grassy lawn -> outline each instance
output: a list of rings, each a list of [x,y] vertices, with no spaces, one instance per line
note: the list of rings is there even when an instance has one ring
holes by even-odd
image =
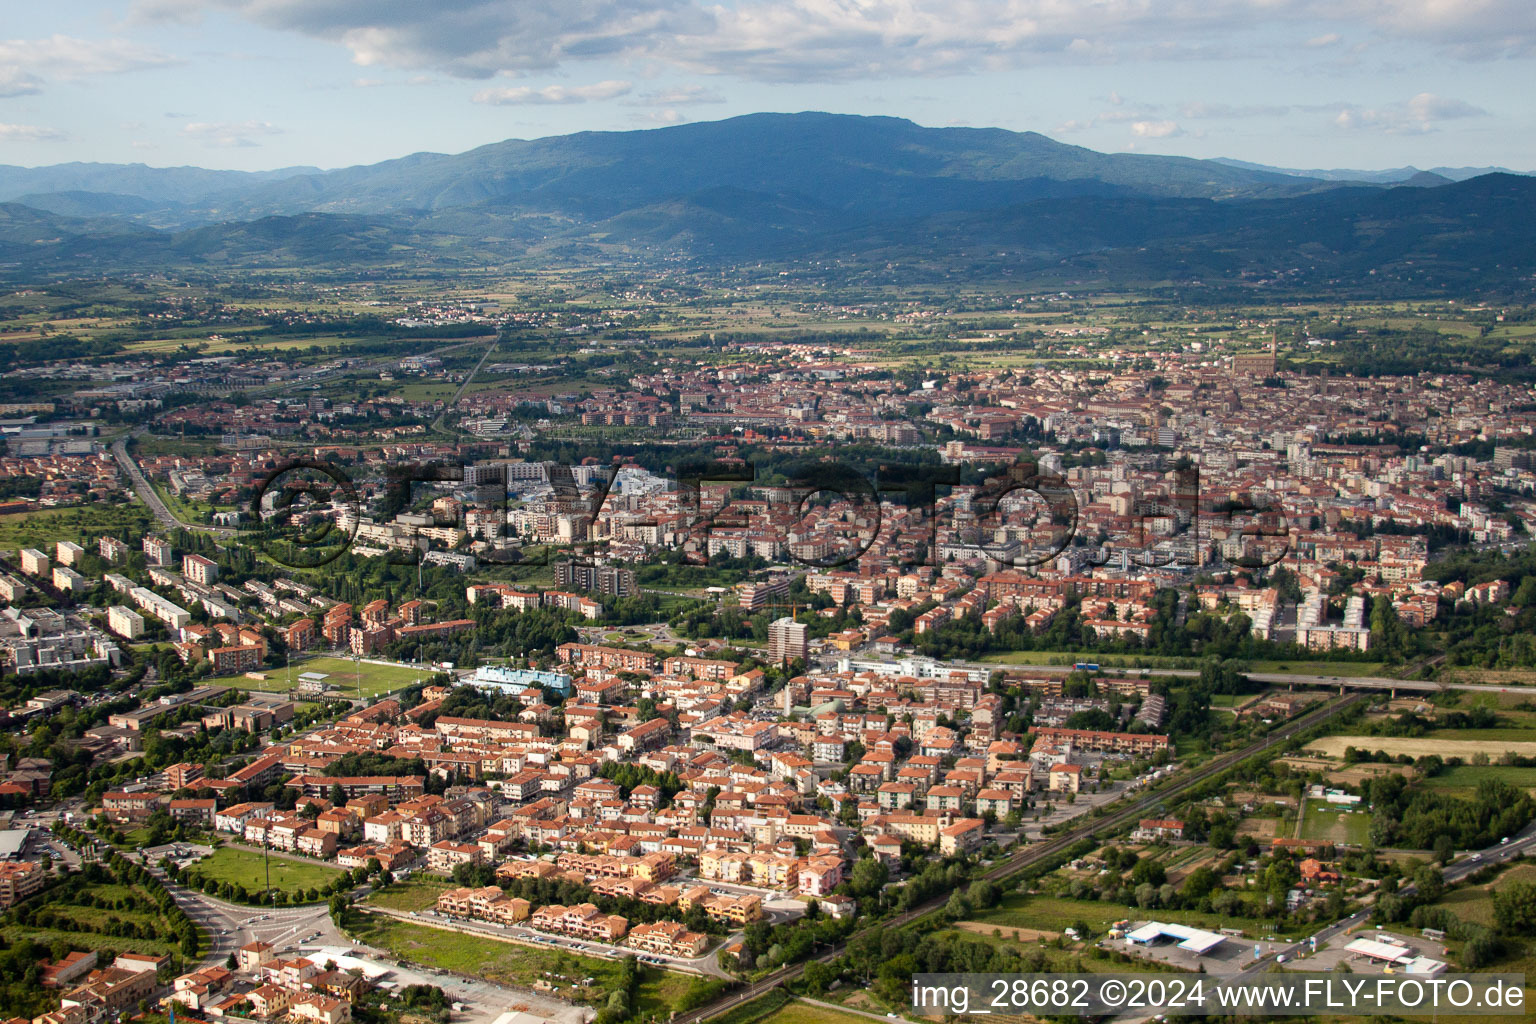
[[[1319,661],[1290,661],[1260,660],[1248,662],[1248,671],[1256,673],[1277,673],[1347,677],[1381,676],[1386,664],[1378,662]]]
[[[1007,928],[1015,927],[1057,932],[1081,920],[1098,934],[1105,932],[1114,921],[1152,919],[1214,929],[1225,927],[1243,928],[1250,936],[1262,934],[1268,923],[1255,919],[1226,917],[1221,915],[1187,910],[1128,910],[1124,904],[1041,895],[1009,894],[995,907],[972,915],[972,920],[983,925]],[[1303,934],[1304,926],[1294,925],[1291,930],[1297,935]]]
[[[365,902],[392,910],[407,912],[423,910],[434,906],[440,894],[456,886],[449,881],[413,873],[410,878],[390,885],[385,891],[372,893]]]
[[[1100,654],[1092,652],[1026,651],[1011,651],[985,655],[979,660],[989,663],[1018,665],[1067,666],[1080,662],[1096,663],[1105,668],[1177,667],[1180,662],[1188,663],[1190,659],[1152,655]],[[1248,671],[1256,673],[1278,673],[1348,677],[1381,675],[1385,665],[1379,662],[1289,661],[1261,660],[1248,662]]]
[[[1482,781],[1492,779],[1503,781],[1520,788],[1536,792],[1536,768],[1461,765],[1447,770],[1441,774],[1424,779],[1424,784],[1432,788],[1445,790],[1457,795],[1471,796]]]
[[[262,854],[248,850],[224,847],[195,864],[191,871],[202,877],[244,886],[251,893],[266,889],[267,869]],[[316,863],[304,863],[272,855],[266,860],[270,867],[271,884],[274,889],[290,892],[322,887],[330,883],[341,874],[341,870]]]
[[[1307,799],[1301,838],[1311,840],[1358,845],[1364,845],[1369,838],[1370,826],[1370,816],[1367,812],[1344,810],[1319,799]]]
[[[35,547],[52,557],[57,540],[70,540],[82,544],[87,537],[111,533],[115,536],[138,535],[148,530],[152,518],[142,503],[119,505],[90,505],[51,509],[0,516],[0,550],[14,551],[24,547]]]
[[[1536,864],[1519,864],[1501,873],[1491,882],[1475,886],[1463,886],[1447,892],[1435,905],[1447,909],[1460,920],[1493,926],[1492,891],[1516,881],[1536,882]],[[1525,991],[1527,1008],[1536,997],[1536,944],[1528,935],[1512,939],[1508,957],[1479,970],[1495,973],[1523,974],[1527,980]],[[1437,1020],[1455,1024],[1470,1023],[1493,1018],[1440,1014]],[[1447,950],[1454,965],[1460,952],[1460,943],[1452,941]]]
[[[567,984],[551,978],[560,988],[555,995],[578,1002],[601,1005],[617,982],[619,962],[582,956],[555,949],[543,949],[401,921],[384,915],[367,914],[350,930],[356,939],[390,952],[396,958],[510,984],[530,986],[547,973],[566,976]],[[709,986],[719,982],[644,967],[637,1000],[640,1013],[663,1016],[698,986]],[[591,986],[579,985],[587,977],[595,980]]]
[[[763,1019],[764,1024],[868,1024],[869,1018],[854,1014],[837,1012],[824,1007],[796,1001],[788,1004]]]
[[[0,929],[0,934],[9,946],[24,937],[47,947],[60,940],[71,949],[96,950],[114,955],[129,952],[168,954],[179,959],[181,955],[179,941],[109,936],[96,932],[8,925]]]
[[[1436,905],[1448,907],[1458,919],[1492,927],[1494,923],[1492,892],[1495,887],[1501,888],[1518,881],[1536,884],[1536,864],[1518,864],[1499,874],[1492,882],[1480,885],[1460,887],[1446,893]]]
[[[260,681],[240,675],[208,680],[210,684],[224,685],[260,692],[286,692],[297,684],[300,673],[315,672],[326,674],[333,689],[349,696],[356,695],[360,673],[363,696],[376,696],[402,688],[430,675],[431,670],[404,665],[381,665],[360,661],[355,664],[348,658],[320,657],[292,663],[292,685],[287,667],[264,670],[265,679]]]
[[[989,663],[1004,664],[1069,666],[1079,662],[1096,663],[1100,665],[1113,667],[1130,666],[1133,661],[1147,665],[1158,665],[1178,659],[1155,656],[1102,655],[1091,652],[1080,653],[1041,651],[1009,651],[985,655],[979,660]]]

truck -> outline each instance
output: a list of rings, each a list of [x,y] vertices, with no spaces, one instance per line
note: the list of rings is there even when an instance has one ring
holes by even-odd
[[[1074,664],[1074,671],[1091,672],[1098,672],[1100,667],[1098,663],[1088,662],[1078,662]]]

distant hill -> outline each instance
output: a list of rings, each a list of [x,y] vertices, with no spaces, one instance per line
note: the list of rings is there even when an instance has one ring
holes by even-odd
[[[1381,184],[1412,183],[1414,178],[1427,174],[1449,181],[1461,181],[1492,173],[1531,175],[1536,172],[1514,170],[1498,166],[1476,167],[1434,167],[1426,171],[1412,166],[1375,170],[1331,169],[1290,169],[1227,158],[1213,158],[1213,162],[1240,169],[1281,174],[1326,181],[1374,183]]]
[[[138,197],[185,225],[299,212],[396,213],[471,207],[548,212],[588,219],[609,217],[646,205],[719,188],[798,196],[798,201],[849,212],[926,213],[949,209],[978,209],[1036,198],[1083,194],[1122,194],[1218,198],[1291,194],[1319,186],[1288,174],[1232,167],[1211,161],[1135,154],[1104,154],[1054,141],[1042,135],[993,129],[928,128],[897,118],[806,113],[762,114],[644,131],[584,133],[526,141],[509,140],[455,155],[421,153],[385,162],[324,172],[304,167],[256,174],[182,167],[158,169],[138,165],[70,164],[39,168],[0,167],[0,202],[67,192],[75,209],[87,209],[82,192]]]
[[[300,167],[266,174],[76,164],[34,169],[0,168],[0,196],[24,186],[0,210],[0,274],[11,277],[168,268],[411,266],[447,268],[523,261],[653,263],[789,262],[832,259],[852,273],[1138,283],[1412,293],[1437,289],[1527,289],[1536,263],[1536,178],[1497,173],[1450,183],[1448,175],[1415,171],[1389,183],[1339,182],[1228,162],[1096,152],[1031,134],[989,129],[924,128],[905,120],[820,114],[764,114],[647,131],[598,133],[499,143],[457,155],[419,154],[379,164],[322,172]]]

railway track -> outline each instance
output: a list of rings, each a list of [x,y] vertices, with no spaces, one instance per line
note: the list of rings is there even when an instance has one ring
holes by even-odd
[[[971,881],[1001,881],[1054,857],[1081,840],[1117,828],[1142,815],[1147,810],[1190,791],[1216,775],[1348,709],[1364,699],[1364,694],[1352,693],[1322,705],[1269,733],[1264,740],[1219,756],[1164,787],[1131,800],[1110,813],[1047,840],[1031,845],[994,865]],[[787,966],[710,1004],[675,1016],[671,1024],[698,1024],[744,1004],[802,976],[808,961]],[[841,955],[849,940],[870,931],[905,927],[941,909],[949,898],[947,893],[860,931],[813,960],[826,963]]]

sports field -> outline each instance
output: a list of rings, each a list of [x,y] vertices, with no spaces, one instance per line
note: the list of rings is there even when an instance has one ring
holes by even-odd
[[[254,679],[244,674],[209,680],[209,682],[253,691],[285,693],[297,686],[301,673],[311,672],[325,674],[332,691],[350,697],[359,696],[359,679],[362,697],[372,697],[400,689],[434,674],[431,668],[412,665],[381,664],[336,657],[320,657],[295,662],[289,667],[262,670],[263,679]]]

